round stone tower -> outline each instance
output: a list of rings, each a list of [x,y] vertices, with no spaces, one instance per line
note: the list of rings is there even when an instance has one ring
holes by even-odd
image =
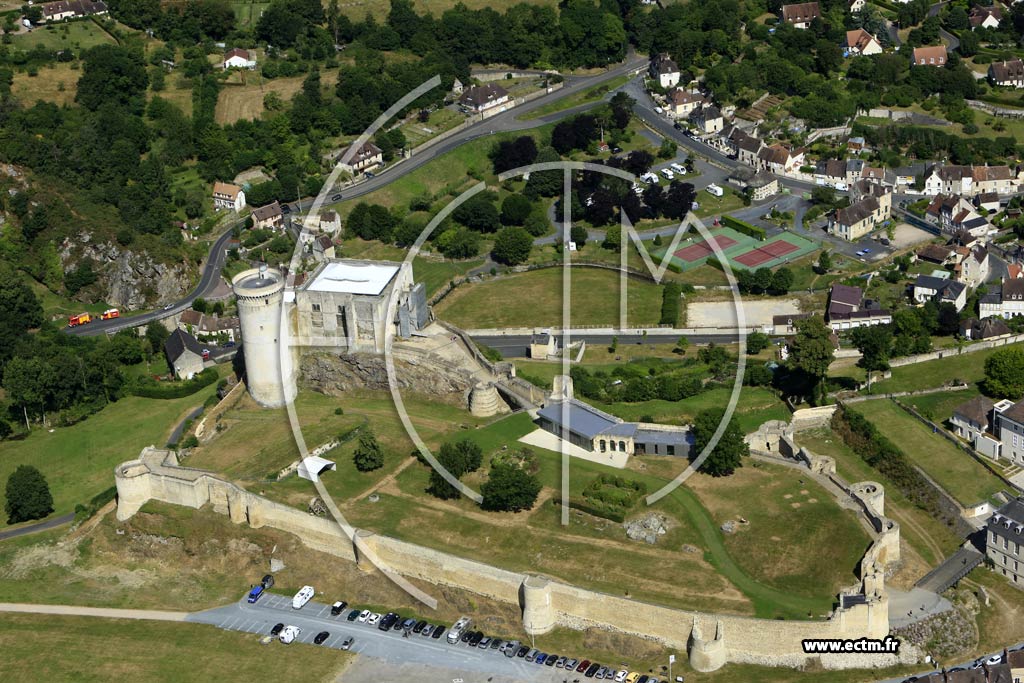
[[[288,329],[281,330],[282,309],[284,296],[285,278],[281,272],[263,265],[258,268],[244,271],[233,277],[232,286],[236,298],[242,334],[247,387],[250,394],[256,402],[265,407],[280,407],[293,400],[296,394],[295,363],[288,342]],[[282,343],[286,345],[285,353],[281,353]]]

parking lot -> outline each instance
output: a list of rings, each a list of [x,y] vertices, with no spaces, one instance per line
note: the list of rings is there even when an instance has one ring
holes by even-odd
[[[503,681],[533,681],[556,683],[577,678],[583,679],[583,675],[524,661],[520,658],[508,658],[494,650],[483,650],[460,643],[452,645],[443,637],[437,640],[413,633],[404,638],[401,631],[390,630],[385,632],[364,623],[346,621],[351,607],[337,616],[331,616],[330,605],[310,601],[300,610],[293,610],[291,597],[267,593],[254,604],[249,604],[243,599],[234,604],[189,615],[186,621],[209,624],[228,630],[246,632],[266,636],[277,622],[297,626],[302,630],[295,644],[285,646],[275,640],[267,647],[297,647],[299,643],[313,647],[339,648],[348,636],[355,638],[350,651],[382,661],[389,669],[398,668],[407,671],[418,665],[424,667],[423,674],[433,672],[437,680],[451,681],[451,671],[461,672],[465,681],[485,681],[492,675]],[[313,645],[313,640],[320,631],[328,631],[331,635],[322,645]],[[417,680],[435,680],[435,678],[417,676]]]

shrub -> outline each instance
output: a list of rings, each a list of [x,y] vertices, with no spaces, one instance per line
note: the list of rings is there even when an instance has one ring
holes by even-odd
[[[207,368],[190,380],[178,382],[167,382],[159,383],[147,377],[138,379],[129,389],[129,393],[140,397],[158,399],[175,399],[191,395],[203,388],[212,384],[218,380],[218,372],[213,368]]]
[[[739,232],[750,236],[762,241],[766,239],[766,232],[764,229],[728,215],[723,215],[721,218],[722,225],[729,227]]]
[[[359,443],[353,454],[353,460],[357,470],[364,472],[372,471],[381,468],[384,464],[384,457],[383,452],[372,430],[366,429],[360,436]]]

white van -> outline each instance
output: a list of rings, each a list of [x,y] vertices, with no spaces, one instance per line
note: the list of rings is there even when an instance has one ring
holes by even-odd
[[[301,629],[297,626],[293,625],[287,625],[282,631],[279,637],[281,643],[285,644],[289,644],[298,638],[301,633]]]
[[[670,168],[676,173],[681,175],[685,175],[687,171],[685,167],[677,162],[673,162],[675,163],[670,164]]]
[[[673,180],[674,176],[672,170],[668,168],[664,168],[659,172],[668,180]]]
[[[659,180],[656,174],[652,172],[647,172],[641,176],[641,180],[650,184],[658,184]]]
[[[709,184],[706,189],[707,192],[717,197],[722,197],[724,194],[724,190],[720,187],[715,184]]]
[[[294,596],[292,602],[292,609],[300,609],[308,603],[315,594],[315,589],[311,586],[308,585],[301,588]]]

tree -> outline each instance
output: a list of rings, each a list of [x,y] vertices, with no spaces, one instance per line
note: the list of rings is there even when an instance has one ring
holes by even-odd
[[[996,397],[1017,400],[1024,392],[1024,350],[1015,346],[996,350],[985,362],[984,371],[985,375],[984,386],[986,393]]]
[[[38,469],[29,465],[19,465],[9,477],[6,486],[6,498],[5,509],[8,516],[8,524],[13,524],[25,521],[44,518],[53,511],[53,500],[46,479]]]
[[[481,506],[483,510],[517,512],[533,508],[541,489],[541,484],[538,478],[513,464],[503,462],[492,465],[488,480],[480,486],[482,498]]]
[[[353,461],[357,469],[361,472],[368,472],[381,468],[384,464],[384,457],[383,452],[372,430],[366,428],[360,436],[358,444],[353,454]]]
[[[830,207],[834,206],[836,202],[836,198],[834,189],[826,186],[817,186],[812,190],[811,197],[811,201],[817,205],[824,205]]]
[[[887,325],[854,328],[851,333],[851,338],[861,355],[857,365],[866,370],[868,377],[868,385],[870,386],[871,372],[888,370],[892,345],[892,328]]]
[[[492,250],[492,257],[500,263],[513,266],[524,263],[528,258],[532,247],[533,237],[525,229],[518,227],[506,227],[497,232]]]
[[[510,194],[502,201],[500,217],[500,220],[503,225],[524,225],[532,210],[533,206],[528,198],[519,194]]]
[[[90,49],[84,53],[85,65],[77,86],[76,101],[88,109],[95,111],[105,104],[110,103],[130,106],[137,111],[141,111],[145,103],[144,97],[149,81],[140,51],[116,45],[101,45]]]
[[[464,440],[454,443],[448,442],[442,445],[436,457],[439,463],[453,476],[457,479],[464,474],[475,471],[479,468],[482,462],[482,449],[476,444],[468,440]],[[436,497],[447,500],[456,498],[461,494],[438,470],[431,470],[427,492]]]
[[[582,248],[585,244],[588,238],[588,233],[585,227],[581,225],[573,225],[570,230],[570,237],[571,241],[575,242],[578,248]]]
[[[749,448],[734,416],[732,416],[713,449],[701,466],[701,471],[716,477],[730,475],[738,468],[742,466],[742,457],[749,454]],[[692,458],[696,458],[708,445],[723,419],[725,412],[725,408],[710,408],[697,415],[692,428],[694,443],[691,453]]]
[[[814,316],[796,321],[797,334],[790,347],[789,365],[804,375],[808,381],[810,395],[816,399],[826,376],[833,357],[834,349],[830,336],[831,332],[820,316]]]
[[[456,208],[452,213],[452,217],[461,224],[475,231],[489,233],[497,231],[501,227],[501,223],[497,207],[485,196],[478,195],[471,198]]]
[[[158,352],[162,351],[165,342],[169,335],[168,331],[159,321],[153,321],[147,325],[145,332],[145,337],[149,342],[154,352]]]
[[[749,334],[746,341],[746,349],[748,354],[758,354],[770,345],[771,341],[768,335],[761,332],[756,331]]]
[[[816,269],[819,274],[826,274],[832,267],[832,259],[829,251],[823,250],[819,256]]]

